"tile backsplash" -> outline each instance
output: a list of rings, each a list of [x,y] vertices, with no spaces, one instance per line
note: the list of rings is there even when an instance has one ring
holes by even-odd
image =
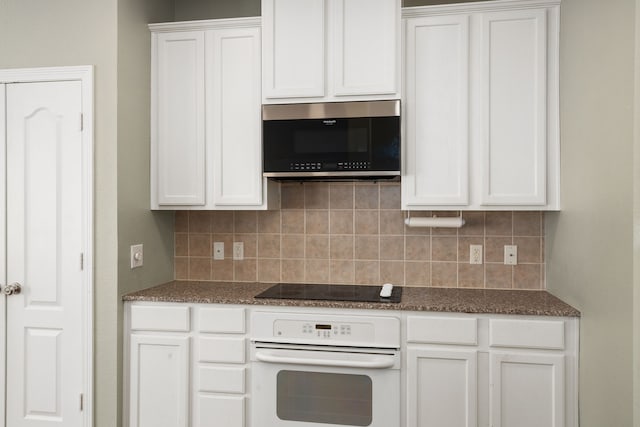
[[[540,212],[463,212],[466,223],[461,229],[411,228],[404,226],[405,212],[400,210],[400,184],[394,183],[283,183],[281,187],[281,210],[266,211],[177,211],[175,219],[175,279],[182,280],[362,284],[378,284],[386,282],[409,286],[522,289],[541,289],[545,288],[544,271],[544,214]],[[518,266],[503,265],[504,245],[518,245]],[[469,247],[472,243],[483,245],[483,265],[469,265]],[[213,260],[213,242],[224,242],[224,260]],[[244,260],[232,260],[234,242],[244,242]],[[411,216],[425,216],[433,213],[413,211]],[[456,211],[437,215],[457,215]]]

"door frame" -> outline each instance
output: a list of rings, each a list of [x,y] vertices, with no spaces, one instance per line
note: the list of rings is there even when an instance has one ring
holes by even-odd
[[[82,340],[84,356],[83,369],[83,424],[87,427],[93,425],[93,323],[94,271],[93,246],[93,193],[94,181],[93,177],[94,127],[94,66],[70,66],[68,67],[51,67],[20,69],[0,69],[0,122],[0,138],[6,138],[5,110],[6,106],[6,84],[57,81],[77,81],[81,82],[82,102],[82,184],[83,211],[82,215],[83,239],[83,270],[82,275],[84,294],[82,298],[83,303],[82,312],[84,329]],[[0,408],[0,419],[3,425],[6,419],[5,409],[6,377],[6,333],[5,328],[0,328]],[[6,201],[5,186],[0,186],[0,235],[6,242]],[[6,324],[6,296],[2,295],[0,302],[0,319],[4,319]],[[5,174],[6,153],[4,149],[0,149],[0,173]],[[0,259],[6,260],[6,245],[0,245]],[[0,261],[0,274],[6,277],[5,265]]]

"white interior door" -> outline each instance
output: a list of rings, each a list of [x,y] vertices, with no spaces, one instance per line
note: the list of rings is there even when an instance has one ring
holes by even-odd
[[[6,339],[6,427],[48,427],[55,426],[74,427],[83,425],[81,402],[85,380],[83,375],[86,347],[83,342],[85,332],[83,323],[83,274],[82,255],[84,242],[83,161],[81,120],[82,104],[82,83],[78,81],[13,83],[6,86],[6,278],[5,285],[19,284],[22,292],[6,297],[7,324]]]

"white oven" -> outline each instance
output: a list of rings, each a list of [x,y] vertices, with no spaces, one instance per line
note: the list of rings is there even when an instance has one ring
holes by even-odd
[[[400,326],[398,318],[377,316],[330,316],[313,314],[257,312],[252,315],[252,346],[251,350],[252,372],[252,426],[257,427],[327,427],[350,426],[393,427],[400,424]]]

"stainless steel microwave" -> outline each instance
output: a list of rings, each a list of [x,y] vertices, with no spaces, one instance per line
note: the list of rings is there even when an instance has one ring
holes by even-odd
[[[394,178],[400,176],[401,148],[400,100],[379,101],[264,105],[262,110],[263,120],[263,173],[265,177],[283,179],[369,179]]]

